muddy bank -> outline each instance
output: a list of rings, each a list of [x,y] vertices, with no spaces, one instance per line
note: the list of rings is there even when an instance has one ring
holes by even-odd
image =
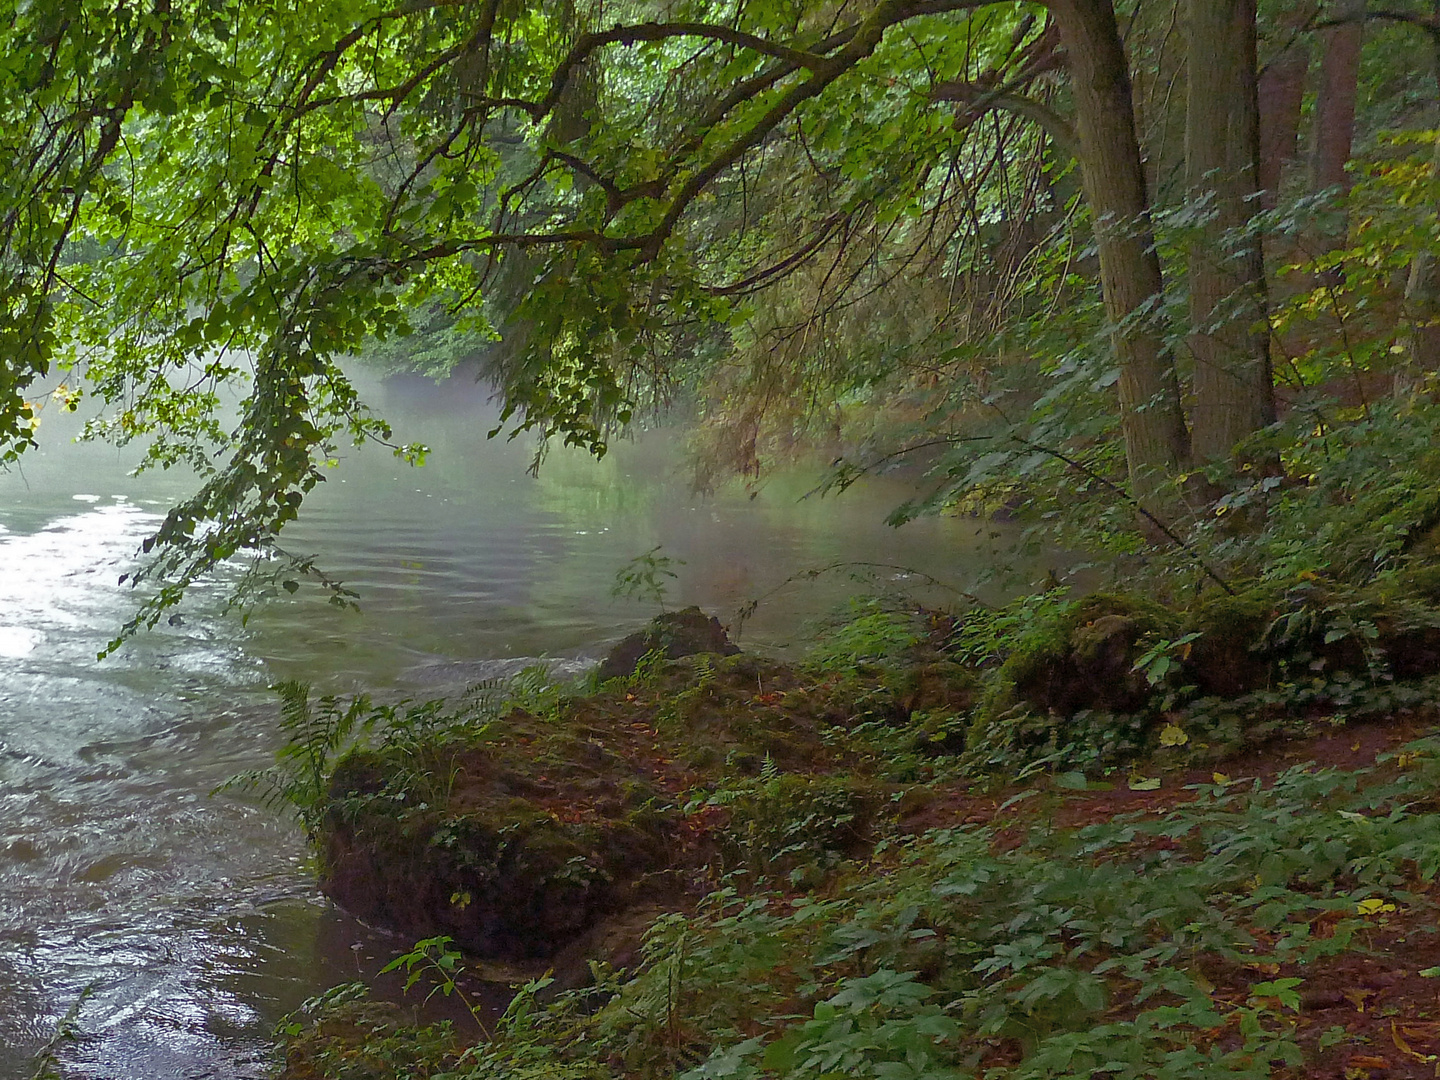
[[[385,737],[349,751],[334,764],[316,831],[325,889],[348,909],[416,939],[444,934],[477,960],[504,962],[516,982],[552,970],[550,994],[590,982],[599,970],[644,979],[658,956],[654,935],[672,912],[702,912],[725,890],[773,890],[801,905],[852,887],[936,830],[990,829],[997,853],[1056,830],[1081,830],[1127,815],[1162,819],[1240,783],[1279,784],[1298,761],[1351,770],[1408,759],[1396,749],[1433,728],[1440,685],[1428,653],[1440,623],[1425,597],[1343,596],[1308,581],[1294,589],[1228,597],[1178,612],[1136,597],[1094,595],[1026,611],[947,616],[925,611],[875,610],[828,635],[804,665],[713,651],[668,660],[658,633],[624,676],[571,688],[535,684],[481,720],[439,724],[426,739]],[[1244,969],[1230,964],[1206,976],[1242,996]],[[1334,1008],[1331,989],[1319,987],[1314,1009]],[[1399,950],[1415,916],[1394,926]],[[1401,960],[1378,958],[1376,980]],[[1332,983],[1360,962],[1336,963]]]
[[[324,891],[357,916],[418,939],[443,934],[480,959],[543,964],[568,954],[609,920],[640,905],[680,907],[728,872],[823,874],[825,865],[853,856],[910,806],[931,797],[923,786],[941,761],[978,781],[1035,763],[1097,775],[1151,759],[1159,770],[1204,765],[1320,724],[1402,713],[1432,699],[1430,679],[1440,667],[1440,618],[1423,597],[1343,597],[1304,581],[1287,592],[1257,590],[1175,611],[1141,598],[1103,593],[1055,603],[1010,632],[1002,653],[977,650],[975,620],[919,611],[864,617],[839,636],[840,652],[801,666],[738,652],[717,622],[694,609],[665,615],[620,643],[584,689],[537,685],[488,716],[396,733],[354,748],[334,763],[315,822]]]

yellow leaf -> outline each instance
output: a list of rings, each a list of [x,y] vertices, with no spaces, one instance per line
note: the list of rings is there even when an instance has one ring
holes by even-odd
[[[1132,776],[1129,781],[1128,786],[1130,790],[1139,791],[1151,791],[1160,789],[1162,781],[1158,778],[1149,778],[1138,776]]]
[[[1219,772],[1212,772],[1212,780],[1216,785],[1225,786],[1231,784],[1231,778],[1226,774]]]
[[[1160,736],[1160,745],[1169,747],[1183,745],[1188,742],[1188,735],[1178,726],[1172,723],[1166,725],[1162,730]]]
[[[1387,902],[1379,898],[1368,898],[1357,903],[1356,908],[1357,913],[1363,916],[1368,916],[1397,911],[1396,905]]]
[[[1408,1056],[1423,1062],[1431,1063],[1437,1060],[1436,1055],[1422,1054],[1411,1048],[1402,1036],[1401,1032],[1395,1020],[1391,1018],[1392,1039],[1396,1048]]]

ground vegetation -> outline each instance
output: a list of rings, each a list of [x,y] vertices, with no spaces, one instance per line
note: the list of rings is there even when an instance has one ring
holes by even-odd
[[[485,718],[448,722],[424,744],[454,767],[417,771],[404,719],[361,748],[333,747],[325,793],[310,817],[328,887],[365,914],[418,939],[393,966],[410,974],[408,993],[468,994],[474,1022],[419,1024],[355,986],[337,988],[281,1025],[281,1052],[287,1077],[1053,1077],[1380,1077],[1432,1075],[1440,1046],[1433,980],[1440,972],[1432,883],[1440,865],[1435,829],[1435,669],[1383,673],[1324,629],[1324,599],[1245,595],[1227,609],[1178,612],[1135,597],[1041,597],[960,619],[880,600],[860,604],[801,665],[709,653],[672,661],[653,651],[630,677],[565,688],[534,674],[503,694]],[[1416,609],[1375,600],[1375,652],[1396,659]],[[1231,675],[1234,649],[1249,653],[1251,683],[1214,686]],[[386,903],[372,903],[375,882],[400,884]]]
[[[87,409],[87,436],[144,446],[143,468],[190,468],[196,486],[145,542],[130,634],[155,623],[199,580],[240,561],[240,601],[314,584],[345,604],[354,594],[279,540],[349,440],[395,441],[346,373],[356,354],[440,371],[471,358],[503,399],[502,431],[592,450],[666,408],[691,425],[697,488],[759,474],[796,447],[831,450],[831,492],[874,470],[910,467],[918,492],[892,518],[952,512],[1015,518],[1034,549],[1075,553],[1014,602],[935,613],[900,601],[865,605],[805,664],[678,648],[673,618],[584,686],[555,685],[542,670],[453,702],[315,701],[303,685],[285,685],[276,767],[236,779],[297,810],[334,896],[418,940],[396,963],[409,982],[473,1002],[474,1029],[417,1024],[343,987],[282,1028],[291,1077],[709,1077],[1433,1076],[1440,1054],[1433,891],[1440,634],[1440,364],[1436,11],[1412,4],[942,0],[833,1],[318,0],[302,5],[194,0],[14,0],[0,13],[0,462],[22,462],[47,408]],[[660,597],[672,565],[651,551],[621,586]],[[502,1015],[489,1013],[475,980],[514,989]]]

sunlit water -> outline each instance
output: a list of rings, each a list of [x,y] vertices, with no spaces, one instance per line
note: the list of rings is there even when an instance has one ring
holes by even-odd
[[[126,477],[130,461],[110,448],[74,445],[63,421],[47,420],[44,451],[0,479],[0,1078],[29,1076],[31,1056],[81,994],[77,1040],[62,1051],[69,1073],[90,1078],[264,1076],[266,1036],[276,1020],[306,997],[382,962],[398,944],[354,924],[315,894],[296,826],[238,798],[209,794],[226,776],[267,762],[276,742],[272,681],[299,677],[327,690],[432,696],[546,657],[574,671],[654,611],[610,595],[617,568],[657,544],[680,560],[669,603],[698,603],[729,621],[738,607],[804,570],[847,559],[910,566],[964,588],[995,558],[987,532],[969,521],[923,521],[895,532],[881,523],[904,486],[877,483],[837,500],[801,499],[810,476],[702,500],[687,493],[677,452],[661,436],[624,446],[598,464],[577,455],[554,454],[536,480],[526,475],[528,447],[485,440],[492,415],[478,389],[413,383],[375,387],[374,397],[404,440],[421,439],[436,449],[424,470],[408,470],[381,448],[349,452],[285,539],[361,593],[362,612],[339,611],[305,590],[258,610],[247,624],[219,614],[223,583],[201,591],[182,614],[101,662],[95,657],[134,608],[135,595],[117,582],[168,500],[189,490],[186,476]],[[780,589],[744,627],[745,646],[784,651],[804,623],[856,588],[843,572]],[[900,570],[874,573],[893,586],[908,584]]]

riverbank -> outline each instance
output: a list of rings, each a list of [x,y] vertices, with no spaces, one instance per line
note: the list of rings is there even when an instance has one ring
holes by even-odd
[[[363,746],[321,745],[325,781],[301,808],[321,850],[325,885],[344,903],[421,941],[404,962],[424,986],[466,995],[485,977],[518,984],[508,1011],[456,1025],[407,1030],[400,1013],[341,992],[291,1020],[282,1043],[289,1076],[643,1077],[958,1076],[1433,1076],[1440,1035],[1434,1011],[1440,966],[1431,883],[1440,864],[1440,746],[1427,656],[1440,622],[1415,587],[1401,598],[1348,596],[1308,582],[1305,588],[1174,612],[1134,598],[1047,596],[959,620],[872,603],[826,635],[808,662],[794,666],[751,656],[645,657],[628,676],[568,689],[534,676],[458,704],[353,716],[349,727],[374,726]],[[1334,633],[1341,616],[1356,627],[1353,639]],[[338,702],[308,714],[344,717]]]

